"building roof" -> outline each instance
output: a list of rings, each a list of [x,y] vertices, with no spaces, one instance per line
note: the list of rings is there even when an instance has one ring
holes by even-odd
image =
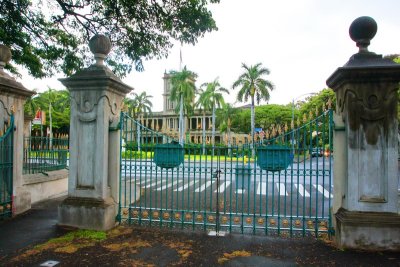
[[[251,108],[251,104],[247,104],[242,106],[237,107],[237,108],[242,109],[250,109]]]

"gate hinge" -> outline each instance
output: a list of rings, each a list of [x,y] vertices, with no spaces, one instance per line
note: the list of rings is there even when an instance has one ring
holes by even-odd
[[[111,132],[112,131],[117,131],[121,129],[121,124],[119,121],[118,123],[114,125],[112,123],[109,127],[109,131]]]
[[[335,231],[334,227],[330,227],[328,231],[329,235],[334,236],[335,235]]]
[[[341,126],[336,126],[335,122],[333,125],[334,132],[335,131],[345,131],[346,129],[345,125]]]

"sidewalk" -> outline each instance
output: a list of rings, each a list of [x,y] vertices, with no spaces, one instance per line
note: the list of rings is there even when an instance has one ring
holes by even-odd
[[[57,237],[66,233],[66,231],[56,226],[57,222],[57,207],[65,197],[62,197],[45,201],[33,205],[32,209],[14,218],[3,221],[0,221],[0,259],[6,255],[12,253],[14,253],[28,246],[32,246],[46,241],[51,238]]]
[[[63,199],[56,199],[47,201],[34,206],[32,210],[23,215],[4,222],[0,222],[0,266],[38,266],[42,263],[49,260],[60,261],[56,266],[188,266],[333,266],[400,266],[400,253],[390,252],[370,252],[339,250],[330,245],[329,242],[318,241],[312,238],[285,238],[233,234],[222,237],[216,237],[208,236],[204,233],[196,233],[180,230],[137,227],[119,227],[107,233],[103,240],[89,241],[81,237],[65,243],[58,241],[46,246],[41,246],[41,250],[33,249],[35,245],[45,242],[49,239],[63,235],[67,231],[57,228],[57,206]]]

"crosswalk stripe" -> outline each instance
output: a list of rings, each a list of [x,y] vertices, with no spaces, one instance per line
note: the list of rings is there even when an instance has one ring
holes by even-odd
[[[155,186],[159,184],[163,184],[161,183],[165,180],[159,180],[150,184],[143,185],[143,181],[142,184],[142,188],[149,188]]]
[[[220,185],[219,189],[218,189],[213,192],[218,193],[218,191],[221,193],[223,193],[227,187],[229,187],[231,183],[230,181],[226,181],[228,182],[224,182]]]
[[[185,184],[177,189],[173,190],[176,191],[181,191],[185,190],[191,186],[195,183],[195,181],[191,181],[190,183]]]
[[[299,184],[294,186],[298,187],[298,191],[300,195],[306,197],[310,197],[310,195],[307,190],[306,191],[302,184]]]
[[[286,196],[288,195],[286,191],[286,187],[285,184],[281,183],[277,183],[279,192],[280,197],[281,196]]]
[[[237,189],[236,192],[238,194],[243,194],[247,191],[244,189]]]
[[[259,195],[266,195],[267,193],[267,184],[266,182],[262,182],[258,184],[257,190],[256,194]]]
[[[324,188],[322,185],[318,185],[314,184],[313,185],[319,192],[323,194],[325,198],[332,198],[333,196],[333,195],[329,193],[330,192],[325,189]]]
[[[179,181],[174,181],[169,183],[169,184],[163,186],[156,189],[156,191],[161,191],[168,188],[174,186],[172,185],[176,185],[182,181],[183,180],[177,180]]]
[[[168,180],[160,180],[152,182],[150,178],[150,180],[146,180],[138,181],[133,180],[129,181],[132,183],[136,182],[136,184],[146,189],[154,187],[154,190],[161,191],[173,187],[173,191],[182,191],[194,186],[194,192],[202,192],[212,185],[215,185],[216,181],[208,181],[204,183],[199,186],[195,186],[201,182],[199,181],[192,181],[182,184],[177,188],[176,187],[183,181],[180,179],[173,182],[166,184]],[[257,186],[256,195],[268,195],[268,182],[257,182]],[[300,196],[305,197],[310,197],[310,188],[308,189],[302,184],[293,184],[296,188]],[[316,184],[312,184],[313,187],[326,198],[333,198],[333,194],[326,190],[323,185]],[[221,182],[218,189],[213,190],[215,194],[218,192],[223,193],[232,185],[231,181]],[[283,183],[275,183],[277,187],[280,196],[288,196],[289,194],[286,189],[287,189],[287,184]],[[235,190],[237,194],[245,194],[246,189],[242,188],[239,188]],[[293,194],[296,194],[294,190]]]
[[[200,187],[195,190],[195,192],[201,192],[203,191],[213,183],[215,182],[213,181],[207,181],[206,184],[201,185]]]

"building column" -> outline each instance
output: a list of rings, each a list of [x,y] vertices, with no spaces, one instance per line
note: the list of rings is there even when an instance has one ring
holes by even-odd
[[[337,69],[327,80],[327,85],[335,91],[337,104],[335,113],[334,154],[334,201],[332,210],[336,242],[339,247],[348,248],[374,250],[400,250],[400,227],[398,181],[398,133],[397,110],[397,92],[399,88],[400,74],[400,65],[388,59],[383,59],[382,56],[368,51],[369,42],[375,35],[377,28],[376,22],[371,17],[360,17],[354,21],[350,27],[350,37],[358,44],[359,52],[353,55],[345,65]]]
[[[59,224],[79,228],[101,230],[107,230],[114,226],[118,205],[119,185],[118,181],[119,175],[119,132],[118,127],[122,102],[126,94],[133,89],[125,84],[104,65],[104,59],[110,51],[111,43],[107,36],[97,35],[89,41],[89,46],[96,59],[96,63],[66,79],[60,79],[70,92],[71,98],[70,133],[70,161],[67,199],[59,206],[58,215]]]
[[[11,51],[6,45],[0,45],[0,127],[3,128],[5,122],[9,121],[12,114],[14,117],[13,150],[13,163],[12,180],[13,178],[12,196],[6,196],[5,191],[3,197],[9,197],[12,202],[12,214],[15,215],[25,212],[31,208],[31,194],[23,186],[23,180],[22,175],[23,167],[24,119],[24,104],[26,99],[34,94],[34,92],[27,89],[20,83],[4,71],[4,67],[11,59]],[[0,183],[4,183],[6,181],[1,181]],[[8,207],[2,207],[3,209]]]

